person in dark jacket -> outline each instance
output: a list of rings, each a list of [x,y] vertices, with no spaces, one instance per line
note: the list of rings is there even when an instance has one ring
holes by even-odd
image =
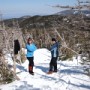
[[[52,45],[50,49],[51,53],[51,57],[50,66],[49,64],[50,68],[48,74],[51,74],[53,72],[57,72],[57,64],[58,52],[58,43],[55,38],[52,38]]]
[[[17,38],[15,41],[14,39],[14,53],[15,55],[19,53],[17,52],[20,51],[20,44]]]
[[[33,59],[34,61],[34,59],[33,55],[35,50],[37,49],[37,48],[33,42],[33,39],[32,38],[28,38],[26,46],[27,52],[26,56],[29,62],[28,69],[29,69],[29,73],[33,75],[34,75],[33,69],[34,63]]]

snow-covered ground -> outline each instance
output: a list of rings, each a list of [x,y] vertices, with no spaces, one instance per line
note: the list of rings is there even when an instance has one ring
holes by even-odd
[[[40,49],[36,51],[34,55],[35,57],[34,61],[35,63],[34,69],[35,75],[33,76],[28,73],[28,60],[27,60],[21,65],[17,64],[17,75],[20,79],[21,80],[17,80],[9,84],[3,85],[0,86],[0,90],[90,90],[90,77],[85,74],[84,69],[90,66],[85,65],[83,66],[78,63],[77,65],[77,61],[74,57],[72,60],[73,61],[58,61],[58,71],[59,72],[55,73],[49,75],[45,73],[49,70],[50,55],[51,55],[49,51],[45,49]]]

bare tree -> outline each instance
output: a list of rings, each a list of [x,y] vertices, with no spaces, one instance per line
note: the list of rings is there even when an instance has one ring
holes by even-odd
[[[76,30],[85,30],[83,31],[82,31],[82,35],[88,36],[87,35],[89,34],[86,34],[90,32],[88,32],[90,28],[89,26],[90,24],[86,22],[88,21],[85,21],[85,16],[82,11],[82,10],[87,9],[85,10],[90,10],[90,1],[88,0],[77,0],[77,5],[73,6],[68,6],[70,5],[66,6],[63,6],[59,5],[53,6],[51,7],[57,8],[61,8],[73,10],[78,11],[78,14],[80,14],[74,17],[74,15],[68,15],[66,19],[66,21],[70,26],[71,24],[73,28],[74,26],[73,30],[69,29],[67,25],[66,23],[65,25],[65,20],[61,25],[60,23],[60,27],[62,27],[64,29],[68,30],[67,34],[69,31],[71,33],[72,31],[75,35],[75,38],[74,37],[73,40],[74,38],[73,42],[74,40],[73,44],[74,43],[77,41],[75,40],[76,37],[80,37],[78,35],[79,32],[80,35],[79,31],[78,32],[78,34],[77,31]],[[57,30],[55,30],[56,32],[60,37],[63,41],[66,47],[67,47],[67,43],[65,43],[65,42],[60,35]],[[78,46],[81,47],[77,49],[82,50],[84,49],[84,52],[86,52],[88,51],[85,51],[84,46],[82,48],[82,46]],[[70,48],[67,49],[71,49],[72,52],[76,52],[77,55],[78,53],[74,50],[73,50]],[[81,43],[80,39],[78,38],[78,43]],[[84,41],[83,46],[85,44],[87,47],[87,45]],[[73,34],[68,35],[72,38],[73,36],[70,36]],[[68,43],[70,47],[70,42],[68,42]],[[55,24],[54,22],[54,26],[55,28]],[[82,38],[85,39],[85,37]],[[88,43],[89,45],[89,42]],[[85,57],[85,54],[84,55]]]

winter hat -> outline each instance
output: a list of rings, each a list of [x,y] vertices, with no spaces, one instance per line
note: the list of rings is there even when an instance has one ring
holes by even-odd
[[[55,38],[51,38],[53,39],[51,40],[56,42],[56,39]]]
[[[33,38],[29,37],[27,40],[28,45],[29,43],[29,41],[33,41]]]

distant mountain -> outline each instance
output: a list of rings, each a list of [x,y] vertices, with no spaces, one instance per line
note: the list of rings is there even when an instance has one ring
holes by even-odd
[[[74,13],[74,10],[66,10],[56,13],[56,15],[66,15],[64,16],[69,15],[70,15]]]
[[[64,16],[69,15],[73,15],[81,13],[77,10],[65,10],[60,12],[59,12],[54,15],[66,15]],[[82,13],[86,16],[90,16],[90,10],[82,10]]]
[[[23,16],[19,18],[25,18],[26,19],[32,17],[28,15],[25,15],[27,16]]]

